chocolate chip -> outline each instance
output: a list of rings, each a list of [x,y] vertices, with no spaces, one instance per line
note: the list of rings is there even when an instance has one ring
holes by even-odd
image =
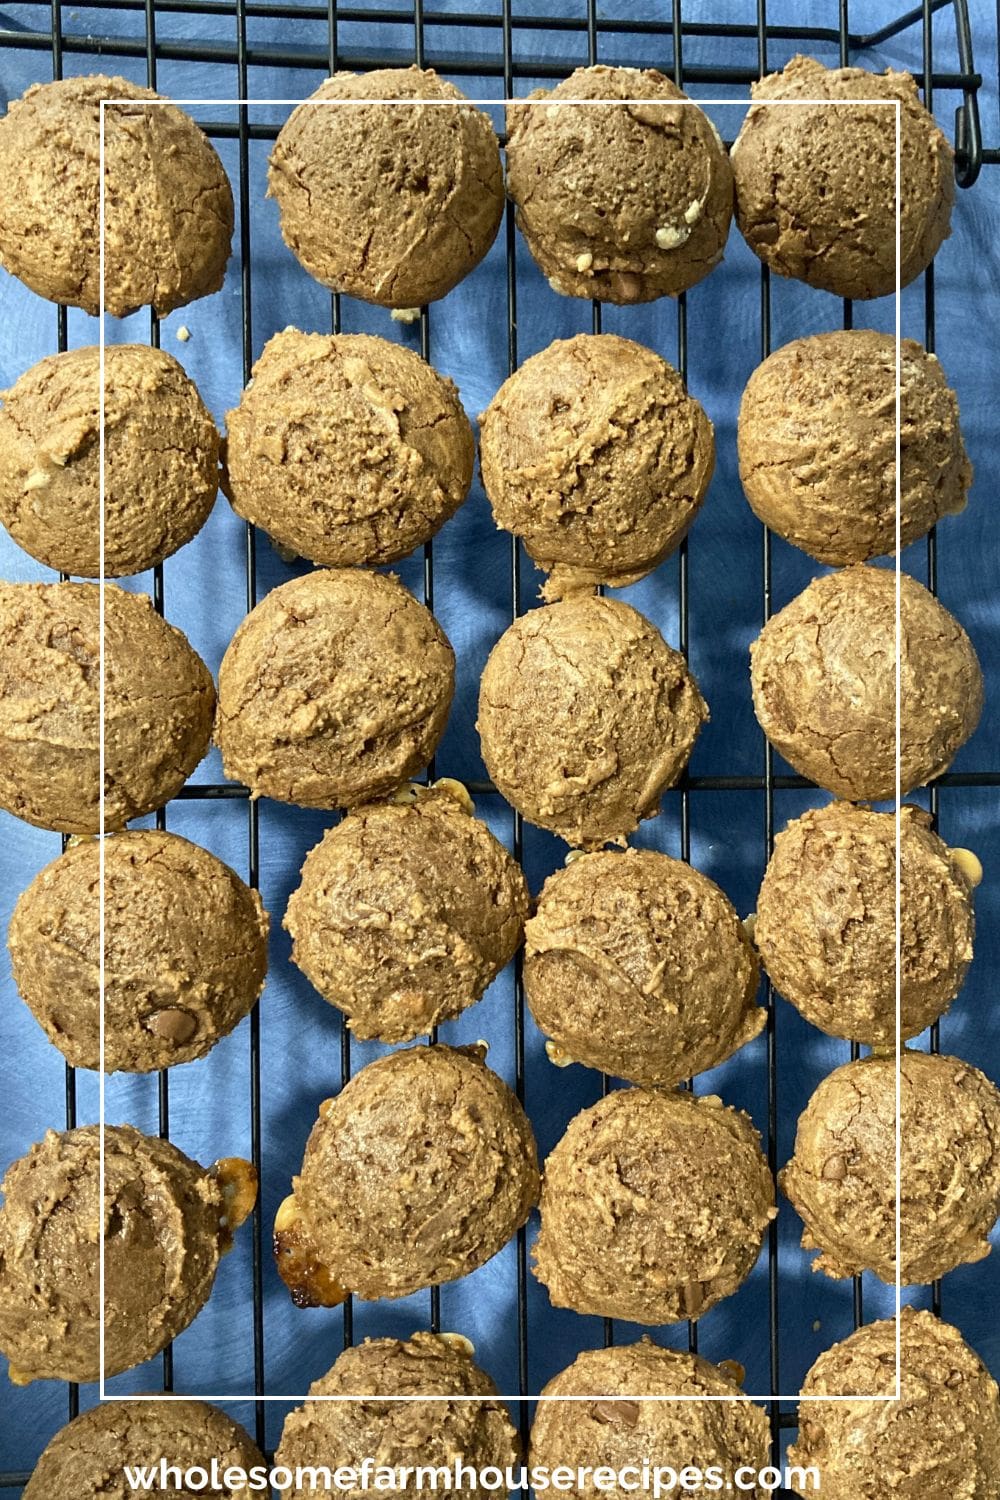
[[[822,1169],[822,1179],[829,1181],[843,1181],[847,1175],[847,1166],[844,1156],[838,1154],[827,1159]]]
[[[594,1404],[593,1413],[595,1419],[605,1424],[633,1427],[637,1424],[640,1413],[639,1403],[631,1400],[601,1400]]]
[[[147,1022],[148,1029],[158,1036],[166,1040],[182,1044],[190,1040],[196,1033],[198,1026],[197,1019],[185,1010],[174,1008],[157,1011]]]
[[[961,1371],[956,1370],[951,1372],[945,1382],[947,1388],[953,1390],[962,1385],[964,1381],[964,1377]]]
[[[719,1362],[719,1368],[730,1377],[737,1386],[742,1386],[746,1376],[746,1372],[744,1366],[735,1360],[729,1359],[724,1359]]]

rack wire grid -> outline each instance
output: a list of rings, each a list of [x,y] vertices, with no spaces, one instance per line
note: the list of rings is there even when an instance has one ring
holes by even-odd
[[[610,42],[624,46],[633,65],[657,65],[686,90],[693,84],[741,88],[773,68],[776,43],[802,50],[826,49],[827,60],[844,65],[905,35],[919,34],[923,68],[915,70],[928,107],[954,102],[955,175],[961,188],[973,188],[984,165],[1000,165],[1000,149],[984,144],[968,0],[926,0],[866,34],[850,27],[848,0],[830,0],[831,25],[769,24],[766,0],[750,0],[746,23],[684,19],[684,0],[664,0],[660,19],[605,18],[594,0],[581,0],[557,14],[516,13],[513,0],[500,0],[497,14],[396,5],[281,4],[266,0],[120,0],[116,5],[82,5],[68,21],[62,0],[26,0],[17,10],[37,16],[37,25],[8,25],[0,8],[0,47],[38,54],[38,76],[62,77],[67,55],[84,57],[95,71],[116,58],[142,58],[149,87],[157,88],[159,64],[165,60],[234,67],[240,99],[252,98],[251,72],[256,66],[359,71],[412,61],[458,79],[471,75],[501,80],[504,97],[516,95],[519,80],[560,78],[582,61],[601,61]],[[250,142],[274,139],[278,126],[256,123],[245,105],[234,122],[210,121],[204,127],[216,139],[236,138],[238,156],[236,183],[243,382],[250,379],[253,347],[253,261],[250,226]],[[766,858],[775,833],[775,792],[811,786],[803,778],[776,770],[770,746],[760,737],[761,774],[685,776],[679,784],[681,856],[691,855],[691,801],[700,791],[760,793],[763,813],[758,835]],[[259,1202],[252,1220],[253,1376],[256,1396],[267,1394],[264,1352],[264,1270],[269,1251],[269,1228]],[[260,810],[243,788],[230,783],[192,781],[178,796],[186,802],[242,799],[246,804],[246,853],[250,884],[260,878]],[[516,1270],[517,1374],[521,1395],[530,1396],[527,1241],[524,1228],[517,1237]],[[777,1040],[774,997],[768,985],[766,1151],[772,1172],[778,1167]],[[780,1392],[778,1229],[772,1224],[767,1243],[770,1390]],[[256,1007],[250,1019],[250,1149],[255,1166],[262,1167],[260,1014]],[[514,217],[508,203],[505,225],[508,374],[519,364]],[[312,24],[315,46],[251,45],[250,24],[261,19]],[[930,791],[930,808],[937,817],[940,787],[1000,787],[1000,764],[945,775]],[[535,56],[516,45],[543,31],[585,43],[585,57]],[[525,1007],[519,965],[514,984],[514,1048],[517,1094],[525,1098]],[[679,647],[689,652],[689,550],[697,536],[677,553]],[[213,40],[160,39],[157,25],[166,17],[198,18],[214,27]],[[739,51],[742,61],[687,63],[685,50],[692,39],[715,40]],[[141,16],[142,35],[84,30],[79,24],[81,10],[103,22],[110,13]],[[772,537],[762,528],[759,564],[761,623],[772,613]],[[759,272],[759,358],[771,350],[771,281],[766,267]],[[245,550],[246,607],[258,599],[258,536],[247,526]],[[509,552],[509,596],[512,616],[523,609],[522,558],[515,540]],[[923,278],[924,343],[931,352],[935,346],[934,267]],[[676,362],[686,381],[688,373],[687,297],[677,302]],[[774,1462],[797,1415],[770,1402]],[[170,1076],[164,1071],[158,1078],[158,1122],[161,1135],[170,1135]],[[425,602],[435,607],[434,544],[425,545],[421,578]],[[65,1075],[65,1126],[77,1124],[77,1077],[67,1064]],[[926,539],[928,585],[938,590],[938,551],[934,532]],[[346,1083],[352,1072],[351,1035],[341,1028],[340,1082]],[[426,359],[431,355],[431,320],[425,307],[420,314],[419,349]],[[29,1471],[0,1471],[0,1490],[17,1490],[27,1482]],[[57,350],[67,349],[67,311],[53,310]],[[459,33],[482,39],[475,56],[447,45]],[[265,1404],[257,1400],[253,1417],[258,1445],[266,1447]],[[853,1287],[854,1326],[865,1318],[861,1277]],[[351,1301],[342,1310],[344,1345],[355,1337]],[[174,1386],[171,1348],[162,1354],[163,1389]],[[430,1327],[440,1328],[440,1290],[429,1294]],[[154,603],[164,610],[163,566],[153,574]],[[341,297],[331,296],[331,331],[342,328]],[[79,1412],[79,1388],[67,1387],[67,1416]],[[520,860],[523,843],[521,819],[514,815],[514,852]],[[147,335],[154,346],[160,343],[160,321],[151,313]],[[487,798],[496,792],[490,782],[473,781],[470,790]],[[602,329],[602,306],[594,302],[590,327]],[[949,56],[935,43],[947,21]],[[930,1293],[934,1311],[942,1311],[940,1283]],[[698,1327],[688,1324],[688,1347],[698,1348]],[[529,1405],[519,1405],[522,1433],[528,1431]],[[852,303],[843,303],[843,327],[853,324]],[[930,1047],[940,1050],[940,1024],[932,1028]],[[615,1326],[605,1321],[605,1342],[615,1340]],[[157,827],[166,827],[167,808],[156,816]],[[348,28],[355,45],[341,42]]]

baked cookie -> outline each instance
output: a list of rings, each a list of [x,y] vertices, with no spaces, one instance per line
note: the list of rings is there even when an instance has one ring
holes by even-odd
[[[557,341],[526,361],[503,385],[480,420],[482,478],[498,526],[520,536],[530,556],[550,577],[542,594],[548,599],[602,583],[621,588],[647,574],[679,545],[702,503],[714,470],[714,430],[700,405],[687,394],[679,374],[653,351],[617,335],[593,334]]]
[[[778,834],[758,897],[753,937],[773,985],[805,1018],[829,1035],[878,1047],[896,1046],[896,816],[836,801],[826,807],[809,810]],[[971,851],[949,849],[932,830],[930,815],[916,806],[903,806],[900,818],[901,867],[900,1002],[901,1035],[905,1039],[918,1035],[947,1009],[962,985],[973,955],[974,919],[972,892],[983,872]]]
[[[819,561],[841,566],[896,552],[896,344],[892,335],[860,330],[820,334],[797,340],[775,351],[754,372],[743,394],[737,430],[741,482],[754,513],[778,534]],[[959,424],[958,403],[936,358],[910,339],[900,342],[899,398],[900,468],[900,537],[903,548],[924,535],[942,518],[964,509],[972,475]]]
[[[697,1318],[740,1286],[756,1262],[767,1226],[776,1215],[773,1186],[757,1132],[746,1115],[723,1105],[719,1097],[632,1088],[613,1092],[575,1117],[544,1164],[540,1232],[534,1247],[535,1275],[547,1287],[552,1306],[645,1324],[662,1324]]]
[[[504,190],[498,142],[488,115],[470,105],[459,90],[430,71],[412,67],[379,69],[362,74],[336,73],[294,110],[280,132],[270,158],[268,196],[277,199],[284,242],[307,271],[326,286],[386,307],[408,309],[443,297],[477,265],[493,243],[503,214]],[[356,101],[323,107],[323,100]],[[382,100],[415,101],[387,105]]]
[[[900,286],[906,286],[925,270],[948,234],[955,190],[953,150],[920,99],[914,79],[906,72],[871,73],[856,67],[828,69],[812,58],[795,56],[782,71],[751,85],[754,101],[866,100],[871,104],[752,104],[731,153],[738,225],[751,250],[775,272],[846,298],[867,299],[892,294],[896,287],[896,100],[900,124]]]
[[[232,191],[217,152],[195,122],[172,103],[141,104],[164,97],[117,76],[92,75],[33,85],[0,122],[0,263],[40,296],[97,314],[100,306],[100,100],[138,101],[105,106],[105,308],[120,318],[147,304],[161,315],[221,288],[230,251],[234,219]]]
[[[957,1330],[925,1311],[903,1306],[900,1318],[900,1400],[896,1400],[896,1320],[868,1323],[818,1357],[805,1379],[802,1394],[812,1399],[802,1405],[798,1437],[788,1452],[789,1464],[821,1469],[824,1500],[881,1500],[890,1493],[899,1500],[930,1500],[931,1496],[960,1496],[973,1500],[994,1500],[1000,1465],[1000,1404],[996,1382]],[[859,1400],[828,1399],[855,1395]]]
[[[428,1468],[453,1467],[457,1454],[473,1471],[494,1468],[504,1471],[519,1462],[520,1443],[506,1407],[497,1399],[496,1385],[473,1361],[473,1346],[461,1335],[418,1332],[405,1341],[392,1338],[369,1339],[341,1353],[330,1370],[310,1387],[310,1396],[358,1396],[364,1400],[309,1400],[286,1416],[275,1462],[292,1470],[318,1465],[359,1468],[363,1458],[377,1454],[379,1466],[411,1467],[415,1457]],[[394,1492],[414,1500],[427,1492],[412,1477]],[[449,1496],[475,1496],[481,1492],[473,1485],[447,1489]],[[368,1490],[359,1486],[338,1491],[352,1500],[361,1500]],[[398,1400],[426,1395],[460,1398],[442,1401]],[[311,1487],[291,1488],[288,1495],[312,1495]]]
[[[550,90],[540,89],[507,106],[507,192],[516,205],[517,221],[534,259],[557,293],[627,304],[676,295],[702,280],[721,259],[733,212],[733,176],[721,139],[711,121],[664,74],[652,69],[593,66],[578,69]],[[631,102],[579,104],[580,100]]]
[[[598,1495],[624,1496],[630,1492],[628,1485],[594,1485],[593,1472],[602,1469],[618,1472],[636,1465],[655,1470],[718,1469],[732,1489],[736,1471],[743,1466],[756,1472],[768,1465],[769,1429],[765,1411],[741,1396],[742,1371],[730,1361],[718,1367],[695,1354],[660,1347],[646,1337],[634,1344],[585,1351],[543,1387],[531,1433],[529,1466],[586,1473],[585,1482],[570,1486],[566,1492],[578,1500],[595,1500]],[[764,1500],[764,1490],[743,1491]]]
[[[203,1056],[248,1013],[261,993],[267,968],[267,916],[257,895],[228,867],[205,850],[176,835],[154,830],[120,833],[104,841],[104,1002],[106,1071],[149,1072]],[[89,840],[69,849],[42,870],[17,902],[7,937],[13,975],[19,991],[52,1042],[74,1067],[100,1067],[99,897],[101,841]]]
[[[275,1220],[275,1251],[279,1271],[299,1306],[336,1304],[350,1291],[364,1299],[393,1298],[464,1276],[492,1258],[525,1222],[539,1194],[536,1148],[530,1125],[514,1094],[484,1063],[485,1047],[456,1049],[435,1045],[393,1052],[362,1068],[335,1098],[323,1104],[306,1146],[302,1169]]]
[[[106,1126],[104,1154],[105,1376],[114,1376],[154,1356],[191,1323],[209,1298],[220,1257],[230,1248],[233,1234],[250,1212],[257,1196],[256,1174],[249,1163],[230,1158],[204,1169],[168,1141],[144,1135],[130,1126]],[[9,1358],[11,1378],[20,1385],[37,1378],[87,1382],[99,1377],[101,1183],[98,1126],[50,1132],[9,1168],[1,1186],[5,1202],[0,1210],[0,1350]]]
[[[755,712],[765,735],[796,771],[837,796],[852,800],[881,800],[896,796],[896,584],[894,572],[861,564],[818,578],[770,620],[751,648],[751,674]],[[974,648],[960,623],[916,580],[903,573],[900,582],[901,713],[899,755],[902,795],[942,775],[978,725],[983,699],[982,673]]]
[[[1000,1091],[980,1071],[955,1058],[904,1049],[901,1060],[900,1194],[901,1202],[901,1280],[904,1284],[929,1283],[960,1265],[974,1263],[989,1254],[989,1234],[1000,1213]],[[798,1123],[794,1157],[780,1176],[780,1186],[804,1221],[802,1248],[820,1250],[813,1267],[836,1279],[871,1269],[883,1282],[896,1282],[896,1068],[894,1055],[871,1055],[839,1067],[819,1085]]]
[[[105,351],[105,422],[104,573],[108,578],[134,574],[155,566],[192,539],[209,517],[219,485],[219,436],[195,386],[175,359],[158,349],[130,344],[108,345]],[[16,542],[41,563],[65,573],[96,579],[100,573],[100,350],[90,346],[45,358],[26,372],[4,396],[0,414],[0,519]]]
[[[492,649],[481,680],[477,726],[486,768],[502,795],[529,821],[583,848],[624,841],[643,819],[656,816],[663,791],[674,784],[686,766],[708,709],[682,655],[669,647],[653,624],[625,603],[585,594],[518,617]]]
[[[351,807],[387,794],[428,765],[443,734],[454,691],[454,652],[435,618],[394,577],[353,570],[324,570],[298,577],[270,592],[243,621],[224,655],[219,674],[219,702],[215,734],[227,777],[245,782],[253,795],[319,808]]]
[[[755,1003],[760,974],[753,948],[729,900],[713,882],[686,863],[650,850],[630,849],[623,854],[605,851],[582,855],[548,877],[539,897],[535,914],[527,923],[524,978],[527,1001],[537,1025],[551,1040],[546,1050],[559,1064],[575,1061],[645,1086],[671,1086],[726,1059],[763,1029],[767,1012]]]
[[[48,585],[0,583],[0,807],[36,825],[68,833],[94,833],[100,829],[100,636],[99,591],[97,585],[66,582]],[[157,615],[150,599],[109,585],[105,591],[105,747],[104,820],[110,831],[163,805],[179,791],[208,749],[216,698],[211,675],[182,633]]]
[[[401,790],[396,800],[364,805],[348,815],[307,854],[300,885],[291,895],[283,924],[293,937],[292,958],[324,998],[343,1012],[355,1037],[393,1042],[409,1041],[459,1014],[476,1001],[520,946],[530,901],[521,868],[482,822],[471,816],[472,804],[463,787],[440,784]]]
[[[128,1500],[136,1495],[142,1500],[154,1500],[160,1489],[133,1488],[125,1473],[126,1466],[148,1468],[162,1461],[185,1472],[193,1467],[210,1469],[214,1458],[223,1477],[229,1468],[239,1468],[249,1474],[254,1467],[266,1468],[265,1459],[244,1429],[219,1409],[196,1400],[115,1401],[93,1407],[62,1428],[44,1449],[21,1500]],[[227,1488],[219,1492],[228,1500],[240,1492]]]
[[[227,414],[227,492],[237,514],[261,527],[281,545],[316,563],[334,566],[387,564],[402,558],[429,539],[465,500],[472,478],[475,442],[453,382],[439,375],[414,352],[383,339],[364,335],[305,334],[290,328],[274,336],[265,347],[237,409]]]

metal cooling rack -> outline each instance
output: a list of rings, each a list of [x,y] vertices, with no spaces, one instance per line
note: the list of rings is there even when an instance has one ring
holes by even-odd
[[[125,0],[84,10],[140,13],[145,35],[124,37],[67,27],[62,0],[25,0],[38,14],[38,29],[0,26],[0,48],[40,53],[38,76],[62,77],[66,55],[92,57],[97,68],[115,57],[145,58],[147,85],[155,89],[159,60],[236,65],[239,97],[249,98],[249,69],[254,66],[360,71],[412,61],[446,75],[502,78],[504,96],[514,96],[517,79],[563,78],[580,62],[515,53],[514,40],[542,32],[586,38],[588,63],[599,61],[602,42],[632,38],[640,62],[643,39],[656,39],[669,50],[670,64],[660,64],[682,89],[691,83],[745,86],[773,68],[772,42],[837,48],[840,66],[902,34],[920,32],[923,67],[914,73],[929,108],[942,93],[955,97],[953,141],[958,186],[972,188],[984,165],[1000,165],[1000,146],[984,146],[968,0],[925,0],[874,31],[862,34],[849,26],[849,0],[829,0],[831,26],[770,26],[766,0],[755,0],[756,18],[750,25],[684,20],[682,0],[663,0],[663,20],[602,19],[596,0],[579,0],[575,14],[547,15],[516,14],[512,0],[500,0],[500,15],[432,10],[421,1],[372,9],[352,5],[273,3],[268,0]],[[249,141],[274,138],[278,126],[252,124],[245,106],[236,122],[205,125],[209,136],[238,140],[237,233],[239,237],[243,381],[249,381],[252,359],[252,263],[249,224]],[[764,793],[763,844],[769,854],[774,836],[774,791],[811,786],[803,777],[775,773],[771,748],[762,735],[762,775],[683,777],[681,781],[681,855],[690,858],[690,796],[701,791],[753,791]],[[255,1394],[265,1394],[263,1274],[269,1236],[258,1201],[252,1220],[253,1352]],[[260,872],[258,808],[240,785],[189,784],[178,794],[182,800],[246,800],[249,884],[257,887]],[[258,19],[307,21],[315,24],[316,46],[249,46],[248,21]],[[768,984],[766,1148],[771,1172],[777,1171],[777,1057],[773,995]],[[259,1013],[256,1006],[250,1018],[250,1154],[259,1171],[261,1163],[261,1062]],[[527,1231],[518,1232],[517,1307],[519,1390],[528,1395]],[[770,1389],[780,1391],[777,1226],[772,1223],[768,1237]],[[508,203],[505,221],[508,371],[518,365],[513,211]],[[170,14],[215,19],[219,41],[159,40],[156,21]],[[745,60],[739,65],[685,65],[684,48],[687,39],[714,39],[739,46]],[[1000,787],[1000,766],[989,770],[945,774],[930,790],[931,812],[938,816],[938,786]],[[525,1007],[518,958],[514,1006],[516,1091],[524,1101]],[[429,27],[442,36],[473,28],[484,44],[474,57],[425,43]],[[679,642],[685,655],[689,645],[688,540],[679,549]],[[947,12],[955,33],[955,67],[944,68],[935,46],[935,16]],[[771,351],[770,276],[760,267],[760,358]],[[772,613],[770,533],[764,528],[760,561],[762,623]],[[257,602],[257,537],[247,526],[245,560],[247,609]],[[934,266],[925,273],[924,345],[935,349]],[[512,538],[509,569],[512,616],[521,613],[521,553]],[[781,1430],[797,1425],[797,1416],[770,1402],[774,1462],[779,1462]],[[677,367],[687,379],[686,300],[678,298]],[[75,1069],[66,1065],[65,1126],[74,1129],[77,1118]],[[162,1072],[158,1083],[160,1135],[170,1130],[169,1075]],[[340,28],[352,22],[365,25],[365,50],[340,45]],[[428,608],[434,603],[433,545],[424,547],[423,590]],[[936,537],[932,531],[926,542],[929,587],[936,593],[938,578]],[[394,40],[405,27],[413,38],[409,56],[381,44],[391,27]],[[350,1034],[341,1028],[341,1082],[351,1077]],[[0,1490],[21,1488],[30,1477],[27,1472],[0,1471]],[[421,310],[419,344],[423,358],[431,357],[428,310]],[[67,313],[55,312],[57,349],[67,349]],[[863,1322],[862,1279],[854,1278],[854,1326]],[[265,1446],[265,1405],[255,1403],[256,1441]],[[437,1287],[430,1291],[430,1327],[440,1327],[440,1297]],[[162,1355],[163,1389],[172,1389],[172,1356],[169,1347]],[[163,570],[155,569],[153,603],[163,612]],[[354,1339],[351,1301],[343,1309],[344,1344]],[[79,1413],[78,1388],[67,1386],[68,1418]],[[515,814],[514,855],[522,859],[522,820]],[[331,297],[331,331],[340,329],[340,297]],[[149,342],[160,345],[159,319],[150,313]],[[489,782],[471,782],[476,795],[496,794]],[[592,328],[601,330],[602,305],[593,303]],[[852,327],[852,303],[843,303],[843,327]],[[940,1283],[931,1290],[933,1311],[941,1311]],[[520,1403],[521,1432],[527,1433],[529,1406]],[[697,1349],[697,1326],[689,1323],[689,1346]],[[939,1026],[931,1032],[931,1050],[940,1050]],[[604,1339],[613,1342],[614,1326],[607,1320]],[[166,826],[166,810],[160,811],[156,826]]]

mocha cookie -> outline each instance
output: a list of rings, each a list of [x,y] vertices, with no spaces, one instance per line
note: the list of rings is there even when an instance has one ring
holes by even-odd
[[[594,66],[578,69],[550,90],[540,89],[507,106],[507,192],[516,205],[518,225],[534,258],[556,292],[628,305],[679,293],[701,281],[721,259],[733,212],[732,172],[721,140],[711,121],[664,74],[652,69]],[[580,100],[631,102],[581,104]]]
[[[505,798],[533,824],[553,831],[572,844],[590,848],[624,840],[644,818],[656,816],[663,791],[677,780],[687,763],[708,709],[682,655],[670,648],[653,624],[627,604],[593,596],[580,596],[519,616],[492,649],[481,680],[478,721],[483,757],[491,777]]]
[[[454,384],[431,369],[416,353],[383,339],[369,336],[305,334],[288,328],[268,341],[237,409],[228,413],[227,486],[234,509],[293,552],[323,565],[385,564],[398,560],[429,539],[465,500],[473,476],[474,440]]]
[[[225,654],[219,671],[219,704],[215,734],[227,776],[247,783],[252,794],[319,808],[350,807],[386,795],[428,765],[444,730],[454,690],[454,652],[435,618],[393,577],[347,569],[310,572],[275,589],[243,620]]]
[[[748,501],[757,516],[781,536],[821,562],[842,565],[896,552],[896,343],[891,335],[858,330],[821,334],[796,340],[775,352],[756,369],[743,393],[738,428],[740,476]],[[900,341],[899,422],[901,456],[899,532],[903,548],[927,533],[943,516],[963,510],[972,476],[959,425],[958,403],[936,358],[910,339]]]
[[[149,1072],[203,1056],[247,1014],[262,990],[267,967],[267,916],[256,893],[214,855],[176,835],[150,830],[123,832],[104,841],[104,1010],[106,1071]],[[51,1040],[74,1067],[100,1067],[99,895],[101,842],[89,840],[67,850],[38,874],[16,905],[8,936],[13,974],[18,989]]]
[[[732,151],[738,225],[751,249],[774,271],[843,297],[867,299],[891,294],[896,289],[896,100],[900,103],[900,285],[905,287],[928,266],[948,233],[955,191],[953,150],[920,100],[915,81],[908,73],[873,74],[857,67],[828,69],[814,59],[796,55],[783,70],[751,85],[754,100],[863,100],[871,103],[779,105],[765,101],[751,106]]]
[[[161,315],[221,288],[229,255],[234,218],[232,192],[217,152],[193,120],[173,104],[137,102],[105,106],[105,308],[119,318],[147,304]],[[6,269],[43,297],[97,314],[100,306],[100,100],[158,101],[163,97],[117,76],[93,75],[33,85],[0,122],[0,260]]]
[[[886,800],[896,793],[896,582],[892,571],[860,565],[818,578],[766,624],[750,651],[754,709],[765,735],[796,771],[839,797],[854,800]],[[979,723],[983,695],[982,672],[973,646],[959,622],[916,580],[904,573],[900,582],[900,771],[902,795],[942,774]]]
[[[473,1347],[462,1335],[418,1332],[408,1339],[376,1338],[344,1350],[327,1373],[310,1386],[310,1397],[359,1397],[351,1400],[309,1400],[286,1416],[275,1463],[293,1470],[324,1464],[332,1470],[360,1466],[362,1459],[377,1453],[379,1465],[400,1469],[412,1465],[415,1454],[426,1467],[452,1467],[456,1455],[474,1471],[495,1468],[505,1471],[520,1459],[520,1443],[506,1407],[497,1398],[496,1384],[473,1362]],[[414,1500],[426,1492],[411,1478],[394,1492]],[[448,1487],[449,1496],[474,1496],[481,1492],[476,1485]],[[368,1491],[360,1486],[339,1491],[353,1500],[359,1500]],[[459,1398],[423,1402],[411,1399],[422,1395]],[[311,1495],[311,1486],[288,1490],[289,1495]]]
[[[108,346],[105,351],[104,442],[104,574],[113,578],[151,569],[192,539],[204,524],[215,501],[219,482],[217,430],[195,387],[176,360],[159,349],[133,344]],[[0,520],[20,546],[42,563],[64,573],[92,578],[100,575],[100,350],[85,348],[47,357],[27,371],[4,396],[0,416]]]
[[[294,110],[280,132],[270,159],[268,195],[277,200],[285,243],[308,272],[329,287],[386,307],[408,309],[441,298],[478,264],[494,240],[503,213],[504,191],[498,143],[489,116],[469,104],[462,93],[432,71],[412,67],[379,69],[361,74],[337,73]],[[359,101],[324,106],[320,100]],[[383,104],[384,100],[411,100],[415,103]]]
[[[38,826],[68,833],[95,833],[100,827],[100,634],[98,586],[66,582],[55,584],[0,584],[0,807]],[[178,792],[208,749],[216,694],[209,671],[180,631],[159,617],[149,598],[109,586],[105,592],[105,739],[104,820],[110,831],[163,805]]]
[[[1000,1214],[1000,1091],[981,1072],[958,1059],[904,1049],[901,1061],[900,1191],[902,1256],[899,1275],[903,1284],[929,1283],[959,1265],[977,1262],[990,1253],[988,1236]],[[780,1185],[804,1220],[802,1248],[820,1250],[813,1267],[837,1279],[868,1269],[889,1284],[896,1280],[896,1068],[894,1055],[872,1055],[845,1064],[822,1081],[799,1120],[794,1157],[781,1175]]]
[[[306,1146],[302,1169],[276,1218],[275,1249],[279,1270],[299,1305],[337,1302],[349,1291],[367,1300],[397,1297],[464,1276],[492,1258],[525,1222],[538,1197],[537,1151],[529,1122],[513,1093],[483,1062],[484,1048],[458,1049],[435,1045],[393,1052],[362,1068],[335,1098],[323,1104]]]
[[[873,1500],[891,1493],[905,1500],[964,1495],[970,1500],[993,1500],[1000,1466],[1000,1402],[997,1384],[956,1328],[910,1306],[902,1306],[900,1321],[900,1400],[897,1396],[896,1324],[893,1318],[865,1325],[821,1355],[806,1376],[802,1395],[813,1398],[802,1404],[797,1442],[787,1451],[790,1464],[820,1469],[824,1500]]]
[[[769,1426],[764,1410],[741,1397],[741,1368],[729,1361],[718,1367],[696,1354],[664,1348],[643,1337],[638,1343],[584,1351],[544,1387],[531,1432],[530,1465],[553,1471],[562,1467],[572,1472],[606,1469],[613,1473],[647,1465],[652,1470],[718,1469],[732,1487],[737,1469],[762,1470],[769,1460]],[[590,1482],[569,1487],[566,1492],[578,1500],[592,1500],[596,1493]],[[602,1493],[621,1498],[631,1491],[627,1483],[602,1486]]]
[[[651,350],[616,335],[598,334],[557,341],[526,361],[500,389],[481,419],[482,478],[498,525],[520,537],[537,565],[551,575],[543,594],[549,599],[600,583],[623,587],[648,573],[679,545],[701,505],[714,469],[713,428],[700,405],[689,396],[678,373]]]
[[[772,984],[805,1018],[830,1035],[875,1046],[896,1046],[896,815],[837,802],[804,813],[777,836],[759,895],[753,936]],[[969,850],[951,850],[931,831],[929,815],[918,807],[901,808],[900,1024],[903,1039],[918,1035],[945,1011],[959,991],[972,958],[974,929],[972,891],[983,871]]]
[[[248,1163],[228,1158],[209,1170],[194,1162],[168,1141],[144,1135],[129,1126],[107,1126],[104,1152],[105,1376],[114,1376],[154,1356],[193,1321],[210,1295],[220,1257],[230,1248],[232,1235],[252,1209],[256,1196],[256,1175]],[[85,1382],[99,1379],[101,1181],[97,1125],[59,1133],[51,1131],[8,1169],[2,1185],[4,1201],[0,1214],[0,1349],[8,1358],[16,1384],[40,1378]]]
[[[327,1000],[343,1012],[355,1037],[393,1042],[407,1041],[458,1015],[476,1001],[520,946],[530,899],[520,867],[473,812],[465,789],[439,784],[431,788],[402,789],[396,800],[365,805],[348,814],[306,857],[301,883],[289,900],[284,925],[293,937],[292,959]]]
[[[544,1164],[540,1232],[534,1248],[536,1277],[547,1287],[552,1305],[648,1325],[695,1319],[738,1289],[756,1262],[767,1226],[776,1215],[773,1186],[756,1131],[746,1115],[724,1106],[718,1097],[631,1088],[614,1092],[576,1116]]]
[[[541,891],[535,915],[527,922],[524,977],[527,1000],[537,1025],[551,1040],[548,1051],[558,1063],[575,1061],[646,1086],[671,1086],[724,1060],[763,1029],[767,1013],[756,1004],[759,972],[753,948],[730,902],[714,883],[687,864],[651,850],[630,849],[624,854],[603,851],[580,856],[550,876]]]

